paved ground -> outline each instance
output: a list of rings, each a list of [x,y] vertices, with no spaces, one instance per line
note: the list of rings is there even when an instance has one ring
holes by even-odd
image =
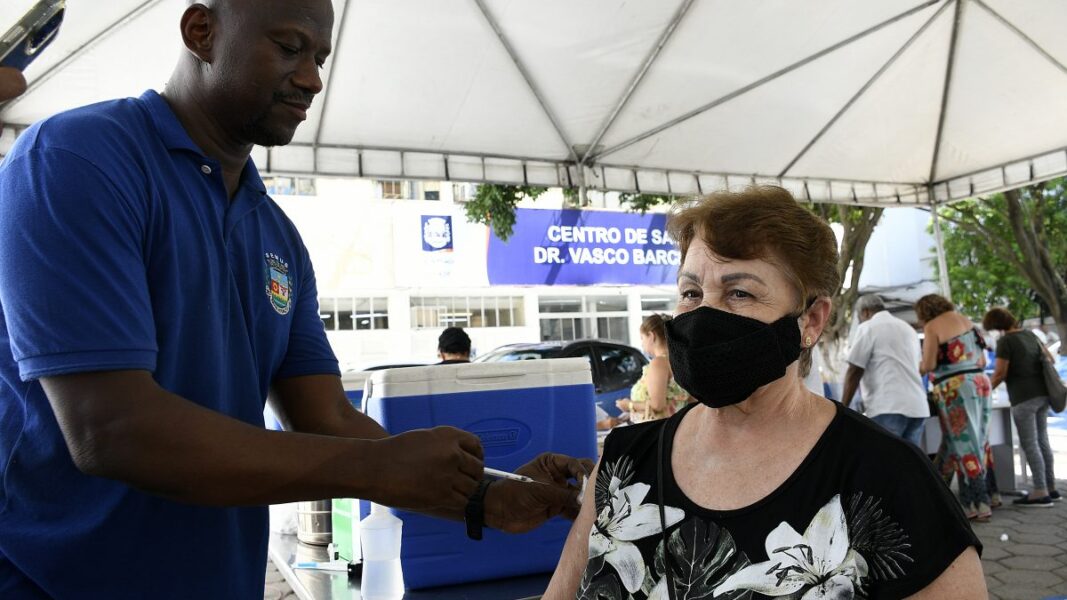
[[[1067,600],[1067,499],[1050,508],[1011,508],[1011,497],[1005,496],[1005,507],[996,510],[990,523],[975,523],[974,530],[984,544],[983,565],[991,600],[1042,600],[1055,598]],[[1050,418],[1050,439],[1056,458],[1057,470],[1060,475],[1067,473],[1067,416]],[[273,565],[268,563],[264,600],[295,600],[296,596]],[[1060,481],[1057,487],[1062,492],[1067,492],[1067,481]],[[1029,481],[1021,480],[1021,485],[1025,488]],[[1019,474],[1018,457],[1015,468]]]
[[[1005,497],[1005,506],[996,510],[990,523],[974,523],[974,530],[984,545],[983,565],[991,600],[1036,600],[1059,596],[1067,599],[1067,502],[1060,502],[1051,508],[1010,508],[1010,498]],[[1067,481],[1059,481],[1059,489],[1067,489]]]

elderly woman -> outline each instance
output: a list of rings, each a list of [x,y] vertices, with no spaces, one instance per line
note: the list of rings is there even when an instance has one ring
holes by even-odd
[[[836,241],[829,227],[778,187],[756,187],[741,193],[716,193],[672,216],[670,226],[684,258],[678,275],[679,313],[667,326],[669,357],[677,381],[698,401],[668,419],[617,429],[610,436],[545,598],[648,599],[718,598],[731,600],[769,598],[811,599],[900,598],[974,599],[987,597],[975,538],[957,503],[919,450],[852,411],[804,389],[801,365],[827,324],[838,279]]]
[[[650,363],[644,367],[641,379],[631,388],[631,398],[618,400],[616,404],[620,409],[629,413],[631,421],[635,423],[668,418],[683,408],[689,401],[689,394],[679,386],[673,376],[667,354],[666,325],[671,319],[670,315],[653,314],[646,317],[640,326],[641,344],[642,350],[652,357]]]
[[[1050,506],[1062,497],[1055,488],[1053,457],[1047,430],[1047,419],[1050,406],[1049,395],[1043,375],[1043,362],[1048,352],[1044,345],[1033,332],[1022,329],[1012,313],[1003,307],[994,307],[983,317],[983,329],[1003,332],[996,345],[996,360],[991,384],[994,389],[1003,382],[1007,383],[1008,396],[1020,441],[1033,475],[1033,490],[1029,494],[1012,502],[1018,506]]]
[[[971,321],[957,311],[951,302],[938,294],[929,294],[919,299],[915,305],[915,312],[924,329],[921,374],[931,374],[943,435],[942,449],[938,457],[944,475],[950,476],[954,466],[959,482],[959,499],[969,519],[985,521],[991,518],[992,495],[987,481],[986,470],[990,454],[988,436],[992,409],[991,384],[985,373],[985,342]]]

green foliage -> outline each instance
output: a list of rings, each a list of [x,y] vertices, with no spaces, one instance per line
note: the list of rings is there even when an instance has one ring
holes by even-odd
[[[1005,306],[1020,319],[1037,316],[1037,306],[1032,297],[1029,284],[1016,267],[1005,260],[993,247],[958,225],[943,218],[942,227],[948,273],[953,299],[962,313],[978,319],[992,306]],[[974,214],[988,227],[998,232],[1003,244],[1012,238],[1010,228],[1004,221],[1003,215],[988,205],[986,201],[968,200],[961,204],[970,204],[965,208]],[[955,208],[946,208],[941,211],[950,214]],[[935,262],[935,272],[940,276],[940,267]],[[1003,198],[988,200],[991,204]]]
[[[512,235],[516,217],[515,207],[524,198],[535,199],[547,191],[545,187],[487,184],[478,185],[475,197],[464,205],[468,222],[485,224],[490,227],[501,240],[506,240]]]
[[[628,210],[638,212],[643,215],[652,208],[659,205],[671,205],[680,198],[676,196],[666,195],[636,194],[629,193],[621,193],[619,199],[621,205],[625,206]]]
[[[954,301],[965,314],[978,318],[992,306],[1006,306],[1020,319],[1042,316],[1041,304],[1055,304],[1058,293],[1050,291],[1049,273],[1041,268],[1041,248],[1049,254],[1043,264],[1053,264],[1060,277],[1067,276],[1067,180],[1059,179],[1011,191],[1011,199],[1002,193],[983,198],[964,201],[939,210],[949,278]],[[1016,209],[1010,205],[1014,199]]]

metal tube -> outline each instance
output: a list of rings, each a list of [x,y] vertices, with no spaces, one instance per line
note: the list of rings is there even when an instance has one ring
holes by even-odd
[[[943,296],[951,301],[951,291],[949,279],[943,238],[938,211],[938,206],[935,202],[931,202],[931,212],[933,219],[933,225],[935,237],[938,266],[940,287]],[[930,196],[933,197],[933,190],[930,188]]]

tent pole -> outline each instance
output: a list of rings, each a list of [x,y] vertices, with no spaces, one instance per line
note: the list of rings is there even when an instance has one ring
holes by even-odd
[[[933,226],[935,237],[938,266],[940,286],[941,290],[943,296],[951,301],[951,291],[949,279],[942,231],[936,202],[931,202],[931,212],[933,219]],[[932,188],[931,190],[931,199],[932,197]]]
[[[585,180],[585,168],[583,164],[579,163],[577,166],[577,175],[579,186],[579,205],[582,209],[588,206],[587,192],[587,188]]]

